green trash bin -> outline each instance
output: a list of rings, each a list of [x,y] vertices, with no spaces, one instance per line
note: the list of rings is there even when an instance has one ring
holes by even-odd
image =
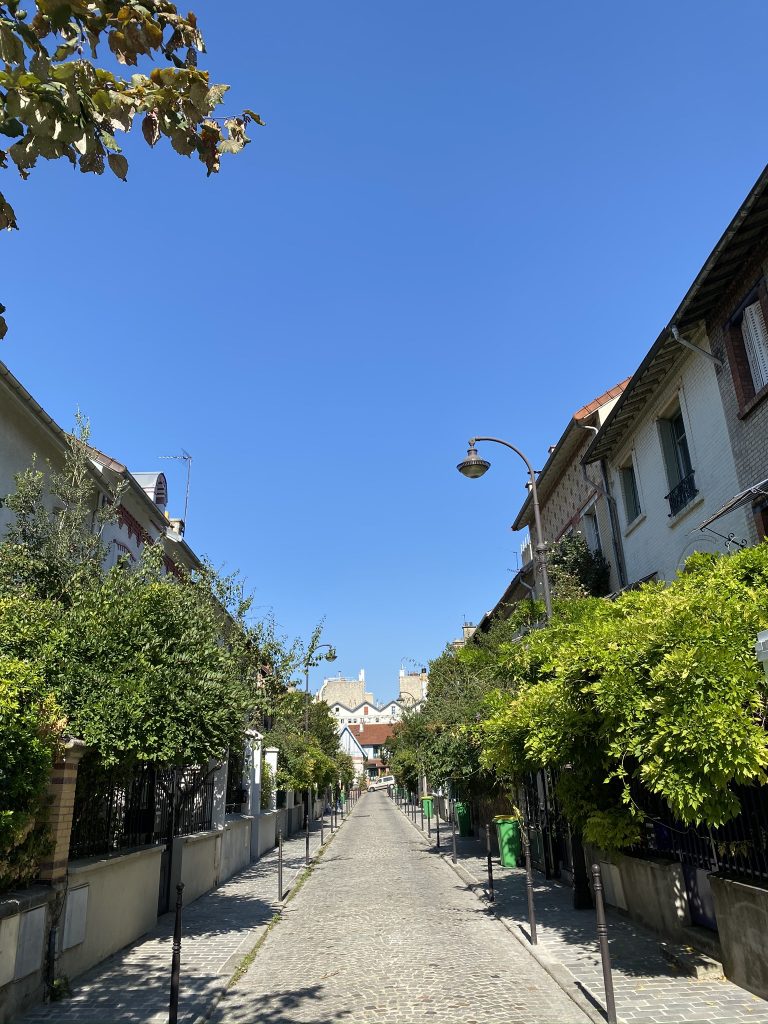
[[[433,800],[432,796],[422,796],[421,801],[423,808],[423,812],[425,817],[433,818]]]
[[[470,837],[473,833],[471,822],[471,817],[469,807],[466,803],[457,801],[454,806],[459,833],[460,837]]]
[[[521,851],[521,841],[519,820],[513,816],[499,815],[493,819],[496,825],[501,865],[505,867],[517,867],[522,863]]]

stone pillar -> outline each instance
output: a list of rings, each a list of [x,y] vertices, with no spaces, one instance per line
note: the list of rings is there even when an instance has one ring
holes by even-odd
[[[54,885],[65,880],[67,874],[78,765],[87,748],[82,740],[71,737],[66,740],[61,758],[54,764],[48,790],[50,799],[49,822],[54,848],[40,866],[40,880]]]
[[[260,842],[261,786],[261,751],[263,736],[254,730],[248,730],[246,734],[246,762],[248,801],[246,811],[251,817],[250,856],[252,860],[257,860],[259,856]]]
[[[279,752],[277,748],[267,748],[264,752],[264,758],[271,771],[273,783],[270,801],[269,811],[276,811],[276,806],[277,798],[276,781]]]
[[[226,799],[228,764],[228,757],[225,757],[221,763],[214,761],[209,762],[209,771],[213,768],[214,790],[211,828],[223,831],[226,819]]]

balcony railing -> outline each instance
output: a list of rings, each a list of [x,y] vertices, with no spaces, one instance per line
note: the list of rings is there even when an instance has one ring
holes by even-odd
[[[698,493],[694,479],[694,471],[691,471],[688,475],[681,480],[666,496],[670,506],[669,518],[674,517],[692,501]]]

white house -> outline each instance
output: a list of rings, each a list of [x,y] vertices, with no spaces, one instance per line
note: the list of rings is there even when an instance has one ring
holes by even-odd
[[[684,345],[670,328],[666,328],[644,359],[585,454],[585,462],[603,461],[619,514],[628,584],[652,578],[671,580],[694,551],[727,551],[750,538],[745,510],[738,509],[717,521],[716,531],[699,526],[738,491],[737,474],[717,379],[717,362],[711,355],[709,340],[702,328],[686,337]]]

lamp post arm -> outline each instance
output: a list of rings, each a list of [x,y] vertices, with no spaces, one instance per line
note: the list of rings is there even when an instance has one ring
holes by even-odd
[[[541,569],[543,594],[547,621],[551,618],[552,612],[550,583],[546,560],[546,546],[543,539],[543,535],[537,486],[536,475],[532,465],[528,459],[517,447],[502,439],[491,437],[472,437],[469,442],[470,447],[474,447],[477,441],[497,443],[508,448],[520,457],[525,464],[529,474],[534,515],[537,558]]]

